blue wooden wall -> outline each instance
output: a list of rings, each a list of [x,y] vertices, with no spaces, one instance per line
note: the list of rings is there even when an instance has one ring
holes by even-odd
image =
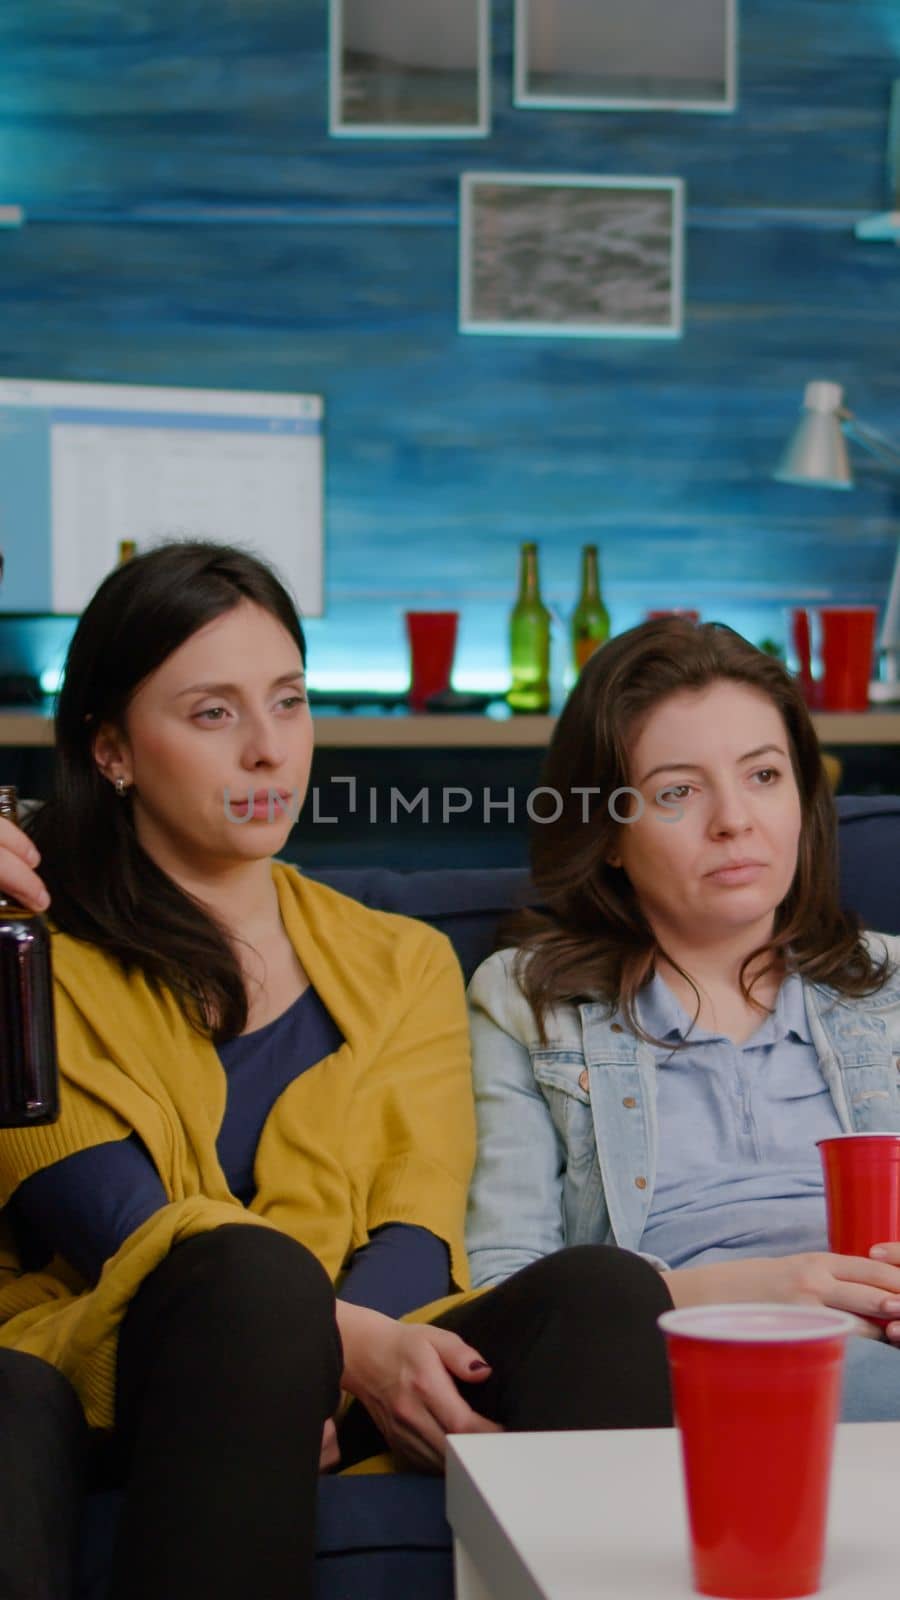
[[[768,478],[809,376],[841,381],[859,415],[900,439],[900,250],[855,240],[854,221],[887,205],[886,139],[890,84],[900,73],[900,0],[741,0],[739,107],[734,115],[522,111],[512,108],[512,0],[493,0],[493,133],[487,140],[345,141],[327,136],[327,11],[323,0],[5,0],[0,12],[0,201],[25,206],[27,226],[0,233],[0,370],[4,375],[317,391],[327,400],[327,618],[310,624],[313,681],[404,680],[403,608],[454,605],[464,612],[457,682],[503,683],[506,616],[521,538],[540,538],[547,596],[564,612],[573,605],[578,548],[588,538],[602,545],[606,593],[617,629],[632,624],[648,605],[694,604],[757,638],[778,628],[782,602],[883,600],[900,528],[900,484],[857,453],[858,489],[848,496],[776,486]],[[457,175],[475,168],[683,176],[688,186],[686,333],[679,342],[466,337],[456,331]]]

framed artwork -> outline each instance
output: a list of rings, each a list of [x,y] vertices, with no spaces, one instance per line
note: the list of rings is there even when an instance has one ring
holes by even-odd
[[[472,172],[461,176],[459,327],[466,333],[591,337],[679,337],[683,327],[684,185],[679,178],[594,177],[582,175]]]
[[[568,109],[661,109],[700,112],[732,112],[737,104],[737,0],[515,0],[515,102],[517,106]]]
[[[435,138],[484,137],[490,132],[490,63],[489,0],[330,0],[329,93],[330,133],[339,136],[374,138]]]

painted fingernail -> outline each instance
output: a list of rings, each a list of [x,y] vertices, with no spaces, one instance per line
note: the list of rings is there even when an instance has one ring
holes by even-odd
[[[469,1368],[470,1372],[487,1371],[491,1370],[489,1364],[482,1360],[477,1360],[470,1363]],[[900,1305],[896,1308],[900,1310]]]

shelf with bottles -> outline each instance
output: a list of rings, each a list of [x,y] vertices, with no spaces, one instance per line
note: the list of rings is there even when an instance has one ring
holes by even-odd
[[[552,714],[513,714],[500,702],[492,702],[484,712],[473,714],[415,714],[399,708],[385,714],[314,714],[316,745],[322,748],[430,748],[434,749],[487,748],[542,748],[549,742],[556,720]],[[900,708],[889,710],[874,708],[864,712],[812,713],[812,719],[821,743],[831,746],[900,746]],[[0,708],[0,748],[52,748],[55,742],[52,715],[31,708]]]

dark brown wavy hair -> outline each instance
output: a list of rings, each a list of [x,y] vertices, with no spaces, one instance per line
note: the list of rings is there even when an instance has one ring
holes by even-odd
[[[128,971],[138,967],[153,986],[171,988],[196,1031],[220,1040],[243,1032],[249,1005],[238,959],[223,927],[149,857],[137,839],[128,798],[120,799],[98,770],[93,753],[95,734],[104,722],[123,730],[127,707],[138,686],[195,632],[248,598],[281,622],[306,661],[305,637],[292,598],[268,565],[241,549],[203,541],[171,541],[116,567],[99,586],[79,621],[70,644],[56,707],[56,757],[52,798],[29,819],[26,829],[41,852],[40,872],[52,898],[51,918],[55,928],[107,951]]]
[[[701,690],[724,679],[763,693],[780,713],[786,728],[802,816],[796,871],[790,890],[776,910],[771,941],[748,954],[741,966],[740,985],[745,1001],[753,998],[744,978],[747,967],[763,955],[768,957],[753,983],[782,961],[810,982],[827,985],[846,996],[858,997],[880,989],[893,968],[888,958],[877,964],[861,940],[860,917],[839,907],[836,811],[812,721],[795,681],[779,661],[761,651],[725,624],[672,617],[643,623],[610,640],[588,660],[559,718],[540,781],[559,796],[562,808],[556,820],[533,824],[531,843],[532,880],[541,909],[519,910],[502,929],[502,942],[519,946],[514,969],[545,1043],[547,1012],[557,1004],[588,999],[607,1003],[610,1015],[618,1007],[636,1036],[659,1044],[641,1029],[635,1013],[635,995],[654,973],[657,954],[665,955],[700,997],[693,980],[658,944],[624,870],[607,864],[622,825],[610,815],[609,796],[631,784],[629,753],[649,712],[678,690]],[[585,821],[585,798],[578,789],[598,790]],[[619,800],[619,816],[628,814]]]

